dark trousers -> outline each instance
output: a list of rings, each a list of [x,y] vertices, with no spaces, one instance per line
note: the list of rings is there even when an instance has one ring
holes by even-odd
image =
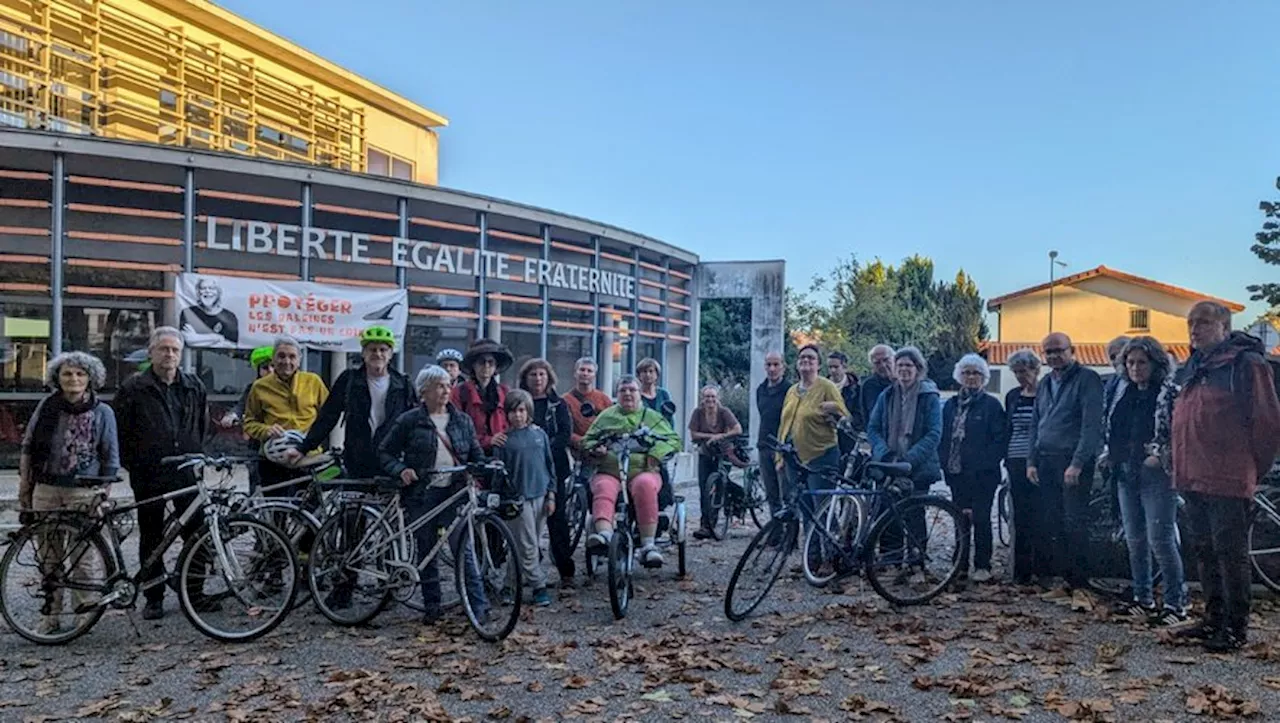
[[[401,498],[407,524],[411,524],[447,499],[459,489],[455,486],[447,487],[429,487],[420,482],[404,492]],[[418,564],[434,548],[439,538],[440,528],[449,526],[455,518],[457,505],[419,528],[414,533]],[[421,581],[423,601],[425,607],[439,606],[441,602],[438,559],[432,561],[421,573]],[[482,585],[475,554],[468,551],[465,563],[468,567],[467,580],[469,596],[483,609],[487,609],[488,602]],[[463,524],[455,530],[448,543],[455,552],[455,560],[467,527]]]
[[[1065,472],[1072,462],[1069,456],[1040,455],[1037,466],[1044,509],[1044,519],[1051,541],[1053,573],[1063,577],[1070,587],[1086,587],[1089,575],[1089,524],[1088,505],[1091,493],[1094,471],[1093,463],[1085,465],[1075,486],[1067,486],[1064,481]]]
[[[717,458],[699,453],[697,458],[698,472],[698,480],[700,491],[700,505],[701,525],[702,529],[709,530],[713,529],[719,517],[719,511],[714,504],[710,482],[710,476],[716,472],[718,465]]]
[[[1025,459],[1006,459],[1005,464],[1009,475],[1012,513],[1012,527],[1013,573],[1015,580],[1026,581],[1032,576],[1044,577],[1052,574],[1052,541],[1049,534],[1050,524],[1045,518],[1041,487],[1027,480],[1026,472],[1027,464]]]
[[[164,539],[165,521],[168,515],[168,504],[159,501],[137,507],[136,512],[139,537],[139,560],[144,563],[160,546]],[[175,474],[171,471],[141,471],[134,476],[131,469],[131,487],[136,501],[141,502],[194,484],[194,479],[186,474]],[[166,575],[162,556],[144,569],[143,583],[148,583]],[[181,532],[184,544],[189,544],[203,524],[203,516],[198,512]],[[180,514],[187,509],[198,496],[193,492],[171,499],[176,514]],[[165,595],[166,584],[159,584],[144,590],[144,598],[149,603],[162,601]],[[199,594],[200,590],[192,590],[193,597]]]
[[[995,494],[1000,482],[999,471],[989,470],[988,471],[947,473],[947,481],[952,493],[952,500],[969,518],[972,537],[972,563],[974,569],[990,570],[993,544],[991,516]]]
[[[1242,634],[1247,631],[1251,601],[1251,569],[1248,552],[1247,531],[1252,500],[1188,492],[1185,494],[1191,540],[1199,566],[1200,580],[1206,600],[1206,619],[1212,625],[1228,628]]]
[[[784,504],[787,498],[788,481],[786,473],[777,470],[774,454],[763,450],[760,453],[760,461],[759,466],[762,483],[771,516],[775,515]]]
[[[548,517],[547,524],[550,546],[550,550],[554,563],[562,580],[571,579],[575,574],[575,564],[573,558],[573,551],[570,546],[571,539],[568,521],[565,510],[566,504],[572,491],[571,483],[563,482],[556,488],[555,509],[553,514]]]

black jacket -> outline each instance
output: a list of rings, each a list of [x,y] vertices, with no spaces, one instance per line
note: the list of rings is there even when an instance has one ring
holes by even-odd
[[[770,386],[767,379],[756,388],[756,404],[760,419],[757,443],[762,443],[771,435],[776,435],[779,429],[782,411],[786,395],[793,382],[783,377],[776,385]]]
[[[869,424],[872,411],[883,391],[893,385],[893,380],[884,378],[872,373],[861,381],[859,388],[860,406],[864,426]]]
[[[572,419],[568,407],[561,399],[554,390],[549,390],[545,399],[533,401],[535,412],[531,419],[532,423],[543,429],[551,443],[552,456],[555,468],[557,487],[555,491],[559,492],[558,485],[570,476],[571,468],[568,451],[572,429]]]
[[[1001,462],[1006,452],[1008,431],[1006,414],[998,399],[984,391],[979,398],[974,399],[966,417],[965,436],[960,449],[960,462],[962,473],[999,472]],[[948,399],[943,408],[943,433],[938,452],[943,472],[946,473],[953,442],[954,421],[959,407],[959,397]]]
[[[393,423],[378,447],[378,455],[383,473],[397,478],[405,468],[414,469],[419,479],[419,485],[426,484],[431,470],[436,467],[437,436],[436,429],[425,407],[420,406],[399,416]],[[470,417],[448,404],[449,419],[445,432],[459,463],[480,462],[486,457],[476,437],[474,425]]]
[[[118,425],[122,466],[130,472],[132,486],[146,485],[166,471],[159,461],[166,456],[201,452],[208,427],[207,398],[205,387],[195,375],[179,371],[172,387],[177,396],[178,415],[171,415],[163,385],[152,370],[133,374],[122,383],[112,403]]]
[[[1052,372],[1040,380],[1036,397],[1031,449],[1028,464],[1035,467],[1041,456],[1069,457],[1071,464],[1083,468],[1094,462],[1102,445],[1103,407],[1103,385],[1098,374],[1077,362],[1070,365],[1057,382]]]
[[[308,433],[302,449],[313,450],[325,443],[341,417],[345,416],[343,458],[346,474],[354,478],[369,478],[383,473],[378,458],[378,445],[398,417],[415,406],[414,394],[406,376],[393,369],[389,369],[390,381],[384,405],[384,421],[378,430],[371,430],[369,423],[372,400],[363,365],[341,373]]]

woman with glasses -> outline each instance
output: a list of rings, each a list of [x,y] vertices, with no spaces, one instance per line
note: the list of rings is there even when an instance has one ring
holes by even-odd
[[[797,361],[798,381],[788,391],[784,401],[778,435],[779,440],[793,445],[801,462],[816,471],[837,468],[839,464],[839,451],[836,427],[838,420],[849,415],[840,391],[833,382],[818,375],[823,358],[817,344],[806,344],[799,350]],[[794,490],[813,490],[829,488],[831,484],[820,476],[813,476],[791,464],[784,464],[785,459],[779,454],[775,463],[780,473],[786,467]],[[812,511],[812,498],[803,494],[799,502]]]
[[[992,535],[991,513],[995,494],[1001,479],[1000,465],[1006,450],[1006,417],[999,401],[983,389],[991,377],[987,361],[976,354],[967,354],[958,361],[952,375],[960,385],[959,393],[947,401],[943,408],[943,430],[939,453],[946,480],[952,491],[952,499],[971,520],[973,581],[982,584],[991,579]],[[962,568],[962,575],[967,573],[967,565]]]

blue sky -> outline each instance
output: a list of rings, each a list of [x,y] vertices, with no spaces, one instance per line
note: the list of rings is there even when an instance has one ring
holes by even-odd
[[[441,135],[441,184],[599,219],[691,249],[705,259],[786,258],[789,284],[801,289],[841,257],[899,259],[914,252],[931,256],[943,277],[965,268],[987,298],[1047,280],[1047,250],[1058,249],[1070,273],[1103,264],[1245,303],[1245,284],[1279,275],[1248,250],[1261,221],[1257,200],[1278,195],[1272,183],[1280,172],[1280,101],[1274,81],[1280,55],[1271,36],[1280,19],[1278,2],[889,2],[573,1],[271,0],[221,0],[221,5],[450,118]]]

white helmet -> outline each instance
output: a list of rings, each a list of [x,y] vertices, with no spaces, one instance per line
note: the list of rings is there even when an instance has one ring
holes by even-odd
[[[282,465],[287,463],[285,455],[288,451],[300,449],[305,440],[305,436],[298,430],[289,430],[280,436],[269,440],[263,446],[262,451],[263,455],[268,461]]]

